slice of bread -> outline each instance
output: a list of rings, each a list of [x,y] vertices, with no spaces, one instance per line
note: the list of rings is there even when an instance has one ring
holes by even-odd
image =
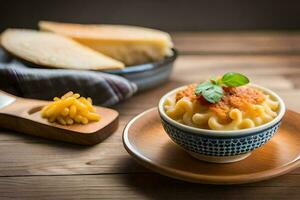
[[[82,45],[71,39],[54,33],[46,32],[42,32],[26,29],[6,29],[1,36],[1,46],[10,53],[24,60],[38,65],[57,68],[80,69],[92,70],[115,69],[123,68],[124,64]]]
[[[152,29],[133,26],[117,25],[90,25],[76,24],[41,21],[39,24],[40,29],[53,32],[67,36],[93,49],[120,61],[128,65],[132,65],[144,63],[163,59],[166,56],[171,56],[173,44],[170,36],[168,33],[161,31]]]

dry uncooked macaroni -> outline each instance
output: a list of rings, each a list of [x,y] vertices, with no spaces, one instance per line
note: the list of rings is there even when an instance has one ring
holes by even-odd
[[[82,124],[86,124],[92,121],[100,121],[100,115],[96,113],[96,111],[92,104],[91,98],[87,98],[82,97],[78,94],[74,94],[73,92],[68,92],[60,98],[56,97],[53,99],[54,101],[42,109],[41,114],[43,118],[47,118],[49,122],[57,122],[63,125],[70,125],[76,123]]]
[[[164,103],[164,109],[167,115],[173,119],[183,124],[194,127],[210,129],[215,130],[234,130],[250,128],[258,126],[266,123],[274,119],[277,115],[277,111],[279,107],[279,103],[268,95],[264,93],[264,100],[260,105],[254,104],[247,104],[246,108],[242,110],[237,108],[231,108],[228,114],[229,122],[222,122],[217,114],[215,113],[206,106],[196,101],[191,98],[186,96],[182,98],[176,102],[176,96],[168,97]]]

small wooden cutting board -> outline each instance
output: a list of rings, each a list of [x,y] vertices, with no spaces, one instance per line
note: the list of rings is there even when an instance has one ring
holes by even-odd
[[[97,122],[92,122],[86,125],[78,124],[64,126],[57,123],[51,123],[46,119],[42,118],[40,112],[43,106],[47,105],[50,102],[45,101],[21,98],[6,93],[0,90],[0,127],[20,132],[45,138],[85,145],[93,145],[98,143],[105,139],[117,129],[119,115],[117,111],[107,108],[95,106],[97,113],[101,115],[101,120]]]

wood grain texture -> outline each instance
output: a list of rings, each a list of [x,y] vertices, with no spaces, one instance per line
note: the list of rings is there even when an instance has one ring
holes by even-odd
[[[295,176],[288,175],[271,180],[258,183],[235,186],[213,186],[188,183],[172,179],[155,174],[140,174],[117,174],[97,175],[59,176],[44,176],[22,177],[4,177],[0,179],[0,198],[3,199],[90,199],[144,199],[154,200],[176,199],[244,199],[248,200],[259,199],[266,199],[279,200],[286,199],[295,200],[299,199],[299,175]]]
[[[299,32],[242,32],[232,32],[229,31],[225,32],[214,32],[192,33],[194,32],[173,33],[172,35],[174,39],[175,45],[179,50],[181,52],[185,54],[298,54],[300,51],[300,46],[298,45],[300,42],[300,36]]]
[[[156,106],[159,99],[164,93],[178,86],[209,77],[212,74],[220,74],[226,71],[238,71],[247,74],[253,82],[269,88],[273,90],[283,97],[288,108],[300,112],[299,102],[300,98],[300,55],[299,51],[300,45],[300,33],[258,33],[233,33],[228,40],[228,33],[200,33],[179,33],[174,39],[177,46],[181,53],[177,61],[170,81],[160,87],[140,93],[114,107],[120,114],[120,121],[118,130],[101,143],[91,147],[86,147],[59,142],[51,141],[2,129],[0,129],[0,199],[8,199],[12,198],[23,199],[109,199],[208,199],[276,199],[298,199],[300,194],[300,169],[295,170],[286,175],[266,181],[232,187],[212,186],[185,183],[158,175],[137,164],[127,153],[123,147],[121,137],[122,131],[127,122],[136,115],[149,108]],[[187,40],[182,38],[187,36]]]

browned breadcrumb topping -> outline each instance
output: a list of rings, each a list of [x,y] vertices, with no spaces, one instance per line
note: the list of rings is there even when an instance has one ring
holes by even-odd
[[[233,108],[237,108],[241,110],[246,110],[249,104],[261,104],[264,100],[264,94],[260,91],[253,88],[244,86],[240,87],[223,87],[224,92],[224,96],[222,98],[218,103],[212,104],[208,102],[204,99],[202,95],[196,96],[194,92],[197,84],[191,84],[185,89],[176,93],[176,102],[180,100],[181,98],[185,97],[189,97],[193,101],[198,101],[201,105],[206,106],[217,115],[223,121],[229,121],[229,111]]]
[[[176,93],[176,102],[180,100],[180,99],[184,97],[188,97],[192,100],[198,99],[196,98],[198,97],[194,94],[196,93],[194,92],[197,85],[195,84],[191,84],[187,86],[186,89],[180,91]]]

